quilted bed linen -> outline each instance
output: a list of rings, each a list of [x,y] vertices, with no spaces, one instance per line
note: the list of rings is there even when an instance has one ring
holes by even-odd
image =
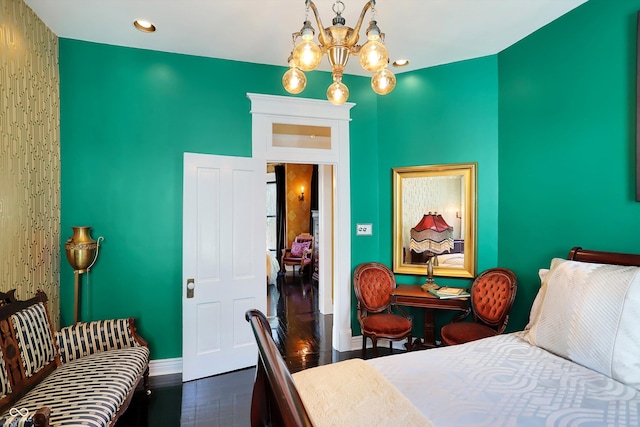
[[[421,411],[437,427],[496,426],[523,427],[544,426],[619,427],[640,425],[640,392],[595,371],[531,345],[523,339],[523,331],[476,341],[461,345],[395,355],[373,359],[367,361],[385,377]]]
[[[127,397],[128,392],[145,370],[149,359],[149,351],[147,347],[134,347],[93,354],[73,361],[59,367],[49,376],[22,399],[16,403],[15,408],[21,409],[25,408],[31,413],[44,406],[51,408],[50,426],[55,427],[61,426],[68,427],[96,427],[109,425]],[[109,381],[102,381],[107,377]]]

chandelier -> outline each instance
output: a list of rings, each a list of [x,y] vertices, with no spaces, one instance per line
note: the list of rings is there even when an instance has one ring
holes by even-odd
[[[384,33],[381,33],[376,21],[375,0],[370,0],[364,5],[355,28],[345,27],[345,20],[342,16],[345,7],[342,1],[336,0],[332,9],[336,15],[333,19],[332,26],[324,28],[315,5],[312,0],[305,0],[306,12],[305,19],[301,30],[292,34],[292,38],[294,47],[288,60],[289,70],[285,72],[282,80],[284,88],[290,93],[297,94],[303,91],[306,85],[306,77],[303,71],[311,71],[317,68],[325,53],[331,66],[333,82],[327,90],[327,97],[330,102],[337,105],[344,104],[350,95],[347,87],[342,81],[344,71],[350,55],[359,56],[360,64],[364,70],[374,73],[371,80],[371,85],[374,92],[383,95],[390,93],[396,85],[395,75],[388,68],[388,53],[384,43]],[[370,8],[372,16],[366,31],[367,41],[364,45],[357,45],[360,30],[366,13]],[[315,31],[308,18],[310,9],[312,10],[319,30],[318,43],[314,42]]]

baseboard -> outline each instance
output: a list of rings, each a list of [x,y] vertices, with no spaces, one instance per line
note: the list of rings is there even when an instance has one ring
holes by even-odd
[[[351,334],[352,332],[350,328],[339,331],[338,340],[337,345],[338,345],[336,349],[339,351],[349,351],[349,349],[352,345],[352,338]],[[335,335],[334,340],[333,346],[335,349]]]
[[[150,376],[158,376],[165,375],[182,373],[182,358],[172,358],[170,359],[151,360],[149,364],[149,372]]]

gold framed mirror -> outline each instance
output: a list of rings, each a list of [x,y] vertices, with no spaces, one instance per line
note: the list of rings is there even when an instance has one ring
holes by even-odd
[[[477,218],[476,197],[477,163],[406,167],[393,169],[393,184],[394,204],[393,219],[394,225],[393,272],[401,274],[427,275],[427,266],[430,258],[433,262],[433,275],[443,277],[457,277],[474,278],[476,271],[476,240]]]

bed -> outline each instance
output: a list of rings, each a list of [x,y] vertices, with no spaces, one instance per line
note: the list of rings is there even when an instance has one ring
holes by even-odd
[[[280,269],[279,263],[275,255],[272,251],[268,250],[266,252],[266,270],[267,274],[266,277],[267,285],[275,285],[277,282],[278,273]]]
[[[450,253],[452,254],[444,253],[446,254],[441,254],[437,256],[438,262],[437,266],[446,267],[464,267],[464,253]]]
[[[541,286],[531,309],[529,325],[522,331],[493,337],[461,345],[386,356],[364,361],[357,359],[309,369],[290,375],[272,339],[268,323],[263,314],[255,310],[247,312],[247,320],[251,323],[260,352],[252,401],[251,425],[295,426],[390,425],[451,427],[486,426],[640,426],[640,329],[636,326],[640,319],[640,255],[585,250],[573,248],[566,259],[554,258],[547,269],[540,269]]]

